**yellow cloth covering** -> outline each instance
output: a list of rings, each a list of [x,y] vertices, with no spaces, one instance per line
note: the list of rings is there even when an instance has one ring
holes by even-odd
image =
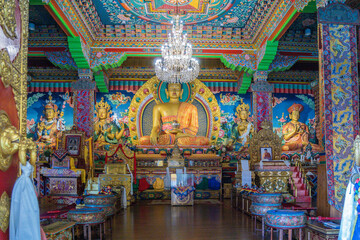
[[[81,173],[81,179],[82,183],[85,183],[86,181],[86,173],[85,169],[78,169],[75,167],[74,158],[70,157],[70,169],[74,171],[80,171]]]
[[[156,179],[153,185],[154,190],[159,191],[165,190],[164,189],[164,180],[160,178],[156,178]]]

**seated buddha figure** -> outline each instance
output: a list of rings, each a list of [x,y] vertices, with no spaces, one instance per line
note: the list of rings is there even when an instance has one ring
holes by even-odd
[[[303,109],[303,106],[300,104],[295,104],[295,103],[290,107],[288,108],[289,116],[291,120],[291,121],[284,125],[282,129],[283,136],[285,141],[285,143],[282,147],[283,152],[284,151],[300,151],[309,144],[308,135],[309,137],[309,130],[307,125],[298,121],[300,117],[300,113]]]
[[[44,110],[45,119],[38,123],[37,128],[37,135],[38,137],[37,142],[40,150],[45,150],[45,148],[54,148],[56,144],[56,139],[60,136],[61,132],[59,131],[64,130],[64,126],[61,125],[64,124],[60,121],[58,121],[58,116],[59,112],[57,111],[57,107],[55,103],[56,102],[52,100],[52,96],[50,95]]]
[[[196,136],[199,127],[198,122],[198,116],[197,107],[190,103],[180,102],[180,98],[182,97],[183,91],[180,84],[174,83],[169,83],[165,91],[168,99],[170,98],[169,102],[155,105],[153,109],[153,127],[150,136],[144,136],[140,138],[140,145],[172,145],[177,141],[177,145],[195,145],[199,146],[204,145],[209,145],[209,138],[201,136]]]
[[[102,100],[95,105],[96,113],[98,119],[94,124],[94,128],[95,132],[94,137],[95,144],[97,147],[101,147],[105,145],[112,144],[117,144],[124,133],[125,127],[123,123],[121,123],[121,129],[113,122],[111,122],[111,120],[110,116],[112,112],[110,109],[112,107],[106,102],[104,102],[104,98],[100,98]]]

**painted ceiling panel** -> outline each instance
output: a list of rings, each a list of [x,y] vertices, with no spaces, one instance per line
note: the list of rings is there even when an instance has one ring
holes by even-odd
[[[210,23],[213,26],[235,27],[244,28],[258,1],[263,0],[92,0],[94,4],[102,22],[105,25],[132,24],[144,24],[150,22],[164,24],[169,24],[172,20],[171,16],[177,11],[179,11],[185,24],[205,25]]]

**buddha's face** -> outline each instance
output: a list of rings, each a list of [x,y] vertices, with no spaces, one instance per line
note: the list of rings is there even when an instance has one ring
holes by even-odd
[[[240,113],[240,119],[243,120],[247,120],[247,119],[249,116],[249,112],[245,110],[241,110]]]
[[[294,121],[298,121],[300,116],[300,112],[298,110],[294,110],[290,115],[291,115],[291,119]]]
[[[106,109],[102,108],[101,107],[98,111],[98,116],[100,120],[106,119],[107,115]]]
[[[167,96],[171,99],[179,99],[182,95],[183,91],[181,87],[181,84],[169,83],[166,91]]]
[[[55,117],[55,113],[54,109],[50,108],[46,108],[45,112],[45,116],[47,120],[51,120]]]

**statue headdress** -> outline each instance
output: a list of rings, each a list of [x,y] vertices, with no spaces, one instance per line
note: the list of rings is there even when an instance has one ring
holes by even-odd
[[[246,111],[248,112],[250,108],[250,107],[249,105],[244,103],[243,100],[243,98],[240,98],[241,104],[237,106],[236,111],[237,115],[240,114],[241,111]]]
[[[55,112],[57,109],[57,105],[56,105],[54,100],[52,100],[52,95],[50,91],[49,94],[48,100],[46,100],[45,110],[48,109],[53,109]]]
[[[290,114],[295,110],[300,112],[303,111],[304,108],[303,105],[295,103],[290,107],[289,106],[288,111]]]
[[[96,103],[95,107],[98,114],[100,108],[101,109],[105,109],[108,115],[110,114],[111,114],[110,108],[112,107],[106,102],[105,102],[103,97],[102,97],[100,102]],[[108,117],[110,116],[106,116]]]

